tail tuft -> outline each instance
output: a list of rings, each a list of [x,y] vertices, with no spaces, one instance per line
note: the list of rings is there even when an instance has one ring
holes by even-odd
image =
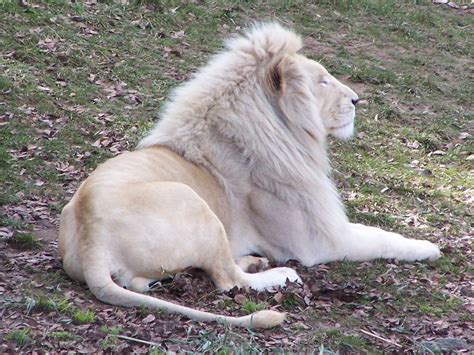
[[[271,328],[282,324],[285,319],[285,315],[286,314],[270,310],[264,310],[255,313],[251,315],[251,323],[250,328]]]

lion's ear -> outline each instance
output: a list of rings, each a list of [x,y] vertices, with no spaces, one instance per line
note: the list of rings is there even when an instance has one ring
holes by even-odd
[[[280,98],[290,91],[298,91],[298,81],[301,80],[302,76],[300,72],[299,67],[296,62],[294,56],[286,55],[281,58],[270,65],[266,73],[266,85],[271,96],[276,96]]]
[[[270,95],[273,96],[279,96],[283,93],[285,84],[284,78],[284,74],[285,58],[283,58],[275,64],[272,64],[266,74],[266,85]]]

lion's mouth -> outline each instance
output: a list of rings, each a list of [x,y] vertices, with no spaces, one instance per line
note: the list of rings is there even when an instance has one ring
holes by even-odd
[[[339,126],[331,127],[331,130],[339,130],[344,129],[348,127],[354,123],[351,121],[349,122],[348,122],[344,124]]]

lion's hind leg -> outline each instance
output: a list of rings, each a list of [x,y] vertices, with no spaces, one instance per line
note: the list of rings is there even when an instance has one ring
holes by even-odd
[[[248,287],[259,290],[285,285],[287,278],[291,281],[301,281],[295,271],[289,268],[276,268],[252,274],[244,272],[235,262],[223,224],[207,203],[190,187],[181,183],[162,182],[136,184],[123,195],[123,201],[137,206],[133,214],[129,209],[120,208],[107,212],[110,219],[108,227],[113,233],[117,220],[122,224],[114,238],[121,241],[122,249],[116,252],[124,257],[120,270],[123,276],[118,284],[136,292],[143,293],[149,291],[156,281],[166,273],[173,273],[188,267],[201,268],[209,275],[217,288],[227,290],[236,287]],[[118,266],[114,271],[118,273]],[[248,262],[248,266],[253,264]]]
[[[222,290],[227,290],[236,286],[240,288],[247,287],[260,291],[271,289],[278,287],[284,287],[287,280],[291,282],[302,282],[295,270],[285,267],[274,268],[263,271],[253,273],[249,273],[243,270],[239,264],[250,269],[257,267],[256,264],[265,263],[266,258],[251,257],[255,259],[248,258],[237,265],[231,257],[230,246],[227,252],[220,255],[223,257],[219,260],[216,260],[212,268],[206,270],[211,277],[215,285]],[[220,263],[221,267],[218,266]]]
[[[248,273],[242,270],[232,257],[232,252],[224,228],[217,217],[206,231],[213,232],[215,243],[208,245],[206,252],[206,262],[201,266],[210,276],[217,288],[224,290],[228,290],[236,286],[240,288],[247,287],[257,290],[262,290],[285,286],[287,280],[294,282],[302,282],[295,270],[285,267],[279,267],[255,273]],[[266,258],[262,258],[247,256],[241,263],[244,268],[253,266],[257,263],[265,263]]]

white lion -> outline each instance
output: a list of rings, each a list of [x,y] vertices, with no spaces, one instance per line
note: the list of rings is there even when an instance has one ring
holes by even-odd
[[[255,253],[278,263],[293,259],[307,266],[337,260],[367,260],[377,258],[395,258],[408,261],[437,258],[440,254],[438,247],[427,241],[406,239],[400,235],[375,228],[349,222],[331,178],[325,143],[328,134],[344,139],[352,136],[358,95],[335,79],[319,64],[297,53],[303,47],[300,37],[276,24],[263,24],[253,28],[243,36],[229,41],[226,50],[216,56],[188,82],[177,89],[155,128],[140,142],[138,151],[123,154],[104,163],[84,182],[61,214],[60,251],[66,271],[71,278],[86,282],[96,297],[107,303],[123,306],[146,306],[182,314],[192,319],[205,321],[214,320],[247,327],[270,327],[281,323],[285,315],[274,311],[263,311],[244,317],[228,317],[195,310],[141,294],[149,290],[163,277],[189,267],[203,268],[218,288],[249,287],[259,290],[284,285],[286,280],[301,281],[291,268],[276,268],[253,274],[246,272],[250,266],[266,260],[250,256]]]

